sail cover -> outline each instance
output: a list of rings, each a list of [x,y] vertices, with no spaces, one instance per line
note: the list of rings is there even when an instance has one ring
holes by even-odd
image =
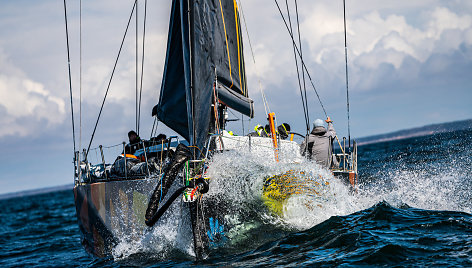
[[[211,117],[211,105],[215,97],[221,96],[220,102],[248,116],[253,117],[253,101],[248,98],[239,15],[238,8],[235,0],[173,0],[171,10],[165,67],[161,87],[159,103],[153,108],[153,116],[157,115],[158,119],[188,140],[191,145],[202,147],[207,139]],[[214,87],[215,80],[224,87]]]

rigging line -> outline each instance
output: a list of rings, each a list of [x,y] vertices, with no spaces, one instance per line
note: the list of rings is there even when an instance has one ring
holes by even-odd
[[[138,113],[138,76],[139,78],[138,68],[139,64],[138,63],[138,8],[138,0],[136,0],[136,4],[135,23],[135,103],[135,109],[136,115],[135,113],[136,119],[136,131],[139,137]]]
[[[140,84],[139,99],[138,118],[138,135],[139,133],[140,123],[140,119],[141,103],[142,97],[143,79],[144,67],[145,47],[145,41],[146,25],[147,5],[147,0],[145,0],[144,14],[143,31],[143,36],[142,53],[141,72],[141,79]]]
[[[345,55],[345,64],[346,84],[346,89],[347,109],[348,129],[348,144],[349,152],[351,151],[350,132],[350,118],[349,105],[349,101],[348,72],[348,64],[347,45],[346,16],[345,0],[343,0],[344,20],[344,35]]]
[[[71,76],[70,55],[69,37],[68,30],[66,2],[66,0],[64,0],[64,4],[65,24],[66,35],[67,47],[68,67],[69,82],[70,100],[71,108],[72,128],[73,139],[74,153],[74,159],[75,157],[76,148],[75,137],[75,126],[74,119],[73,102],[72,87]]]
[[[303,58],[302,47],[301,38],[300,27],[298,11],[298,7],[297,0],[295,0],[295,6],[297,22],[298,37],[299,41],[300,53],[300,57]],[[305,98],[305,105],[307,109],[307,118],[308,122],[310,122],[309,115],[308,105],[306,88],[305,73],[305,72],[302,67],[302,76]],[[308,131],[307,134],[308,136]]]
[[[79,3],[79,56],[80,54],[79,61],[79,112],[79,151],[82,146],[82,0],[80,0]],[[80,158],[80,153],[79,156]]]
[[[238,0],[240,8],[244,23],[245,29],[249,44],[253,61],[256,70],[256,74],[258,78],[259,89],[261,93],[262,99],[264,106],[265,112],[266,114],[270,113],[270,108],[267,101],[264,91],[263,91],[259,73],[255,59],[255,56],[252,44],[248,30],[244,12],[242,4],[240,0]]]
[[[86,159],[97,128],[99,120],[101,116],[107,95],[109,91],[113,77],[122,49],[125,40],[134,11],[136,4],[137,1],[134,1],[133,7],[129,18],[123,38],[120,46],[119,50],[110,78],[106,91],[104,98],[102,102],[98,117],[97,118],[91,138],[86,152],[85,159]]]
[[[300,59],[303,67],[305,70],[312,86],[312,87],[316,94],[324,113],[327,118],[327,113],[322,102],[321,101],[320,97],[317,91],[313,81],[306,65],[302,57]],[[296,50],[299,56],[301,55],[299,50],[296,44],[292,34],[291,34],[287,23],[283,14],[277,1],[278,0],[274,0],[278,8],[280,14],[289,33]]]
[[[262,88],[262,85],[259,79],[259,86],[261,93],[264,106],[265,112],[265,114],[269,114],[270,112],[270,108],[267,101],[265,94]]]
[[[237,42],[238,60],[238,69],[239,79],[240,89],[243,95],[247,96],[247,94],[246,90],[243,85],[243,81],[241,79],[241,55],[242,43],[240,47],[240,41],[242,41],[240,38],[240,32],[239,34],[240,28],[240,24],[237,5],[236,0],[233,0],[234,11],[235,15],[236,27]]]
[[[227,112],[228,110],[230,114],[231,113],[235,118],[239,118],[238,117],[231,109],[227,109]],[[240,120],[238,119],[233,119],[236,120]]]
[[[156,121],[157,123],[157,117],[158,116],[154,117],[154,120],[153,125],[151,131],[150,140],[153,136],[154,128],[156,127],[157,130]]]
[[[244,116],[245,115],[241,114],[242,128],[242,135],[245,135],[244,126]]]
[[[229,71],[232,84],[231,84],[230,88],[232,88],[234,84],[233,81],[231,67],[231,60],[228,43],[228,36],[227,34],[225,22],[221,0],[219,0],[219,2],[221,13],[222,20],[224,28],[225,36],[226,46],[228,58],[229,66]]]
[[[299,71],[297,55],[295,49],[295,47],[293,47],[293,50],[296,67],[297,73],[297,77],[299,86],[299,90],[301,95],[302,104],[304,113],[307,135],[309,132],[309,124],[307,116],[307,107],[305,107],[304,95],[303,94],[302,87],[300,79],[300,75]],[[293,37],[293,30],[291,20],[290,12],[288,4],[288,0],[285,0],[287,12],[288,19],[290,27],[290,33]]]

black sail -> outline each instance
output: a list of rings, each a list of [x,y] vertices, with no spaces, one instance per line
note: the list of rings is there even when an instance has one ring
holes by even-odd
[[[202,147],[208,137],[211,114],[211,105],[216,94],[218,101],[248,116],[253,117],[253,101],[248,98],[239,15],[237,4],[235,0],[173,0],[172,5],[165,66],[160,95],[159,103],[154,107],[153,112],[164,123],[188,140],[190,144]],[[214,87],[215,80],[218,86]]]

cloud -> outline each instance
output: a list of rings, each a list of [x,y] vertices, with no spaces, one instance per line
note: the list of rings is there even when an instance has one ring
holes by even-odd
[[[4,115],[1,120],[0,138],[10,135],[17,135],[28,137],[42,135],[40,129],[45,130],[62,124],[70,128],[70,108],[67,60],[64,26],[64,16],[61,5],[51,1],[34,4],[20,10],[18,5],[8,4],[0,13],[0,33],[8,34],[8,38],[1,38],[0,43],[0,112]],[[78,20],[78,4],[68,3],[69,33],[72,79],[76,127],[78,130],[79,112],[79,62],[82,61],[82,107],[89,107],[82,110],[83,116],[94,122],[106,90],[124,31],[132,3],[107,1],[98,3],[84,3],[83,26],[83,57],[79,59]],[[144,69],[142,115],[148,116],[153,105],[157,103],[160,81],[162,75],[166,46],[169,3],[149,3],[149,9],[154,11],[153,16],[148,16],[147,23],[145,65]],[[104,108],[105,112],[113,102],[121,103],[124,114],[129,121],[134,121],[135,107],[135,57],[134,28],[131,27],[125,42]],[[141,54],[142,30],[142,22],[140,22],[139,49]],[[23,16],[15,15],[20,12],[31,18],[25,21]],[[140,14],[142,19],[144,5],[140,5]],[[34,121],[27,124],[27,119]]]
[[[424,29],[419,25],[415,26],[407,24],[407,18],[404,16],[392,14],[383,19],[376,10],[352,21],[351,29],[354,33],[349,36],[352,54],[354,60],[358,57],[371,54],[383,53],[387,50],[391,50],[391,57],[385,55],[378,57],[376,62],[360,63],[367,67],[375,68],[382,62],[393,64],[397,69],[401,66],[401,62],[406,56],[410,56],[422,62],[426,61],[433,53],[443,53],[452,50],[458,49],[462,42],[468,42],[468,32],[472,25],[472,17],[469,15],[459,15],[444,7],[436,7],[435,9],[424,11]],[[460,33],[453,39],[447,38],[446,33],[453,31]]]
[[[461,44],[470,44],[472,27],[472,16],[456,6],[432,0],[421,1],[396,3],[394,4],[376,1],[365,1],[347,10],[349,68],[352,90],[372,91],[378,89],[387,76],[410,80],[411,75],[401,70],[405,61],[414,61],[424,65],[432,55],[443,53],[447,54],[460,49]],[[275,4],[262,9],[260,2],[244,2],[244,10],[248,25],[256,58],[257,68],[252,65],[247,39],[245,44],[247,73],[251,88],[256,88],[252,94],[259,94],[257,81],[261,80],[269,99],[273,96],[283,93],[298,94],[298,85],[291,41]],[[344,86],[344,37],[342,5],[330,2],[305,1],[299,2],[300,22],[304,58],[319,92],[324,101],[340,94]],[[295,13],[292,5],[292,24],[295,20]],[[285,7],[281,3],[281,7],[286,17]],[[379,77],[373,77],[373,73],[383,75]],[[380,74],[377,70],[383,70]]]
[[[472,112],[463,100],[472,97],[472,92],[466,88],[470,85],[472,25],[471,5],[463,1],[449,2],[430,0],[404,2],[362,1],[347,9],[349,76],[352,120],[356,120],[352,127],[357,130],[355,135],[367,135],[425,124],[471,118]],[[347,125],[346,120],[344,52],[344,35],[342,11],[342,4],[319,1],[299,1],[299,7],[304,58],[328,114],[335,116],[338,125]],[[265,92],[273,111],[279,112],[279,119],[283,118],[297,127],[303,129],[303,117],[290,38],[277,9],[270,6],[263,8],[257,1],[243,4],[259,71]],[[246,61],[251,97],[255,99],[257,105],[262,106],[255,69],[247,59],[250,55],[246,45]],[[308,91],[311,118],[323,116],[323,112],[310,85]],[[256,109],[256,122],[265,122],[264,109]],[[448,110],[459,117],[448,118]],[[415,120],[407,120],[410,115],[415,113]],[[296,19],[292,8],[292,22]],[[403,124],[390,124],[386,122],[398,122]]]
[[[34,119],[45,123],[44,127],[50,127],[62,123],[65,117],[65,101],[55,96],[42,84],[29,78],[20,70],[15,66],[0,52],[0,106],[2,115],[1,120],[0,137],[8,135],[18,135],[23,136],[34,135],[35,128],[25,123],[24,118]]]

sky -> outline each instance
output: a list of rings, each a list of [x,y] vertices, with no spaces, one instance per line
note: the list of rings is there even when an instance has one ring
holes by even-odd
[[[347,0],[346,5],[351,139],[431,124],[472,118],[472,0],[421,0],[409,1]],[[64,9],[63,1],[0,0],[0,149],[0,194],[4,193],[73,183],[73,146]],[[265,93],[271,111],[276,113],[278,123],[288,122],[296,132],[304,133],[305,127],[292,44],[274,0],[240,0],[247,28],[243,33],[245,57],[249,94],[256,106],[254,119],[230,123],[227,127],[239,135],[258,124],[266,124],[266,117],[261,91]],[[87,147],[94,127],[133,4],[132,0],[84,1],[82,5],[82,33],[80,38],[79,1],[67,1],[68,21],[76,144],[77,149]],[[329,1],[297,0],[303,56],[320,98],[340,137],[348,135],[344,47],[343,10],[342,0]],[[136,78],[136,25],[133,17],[91,147],[116,145],[127,140],[127,131],[136,128],[135,98]],[[150,112],[158,99],[164,65],[171,0],[155,0],[148,3],[146,28],[140,136],[148,139],[154,122]],[[312,87],[307,84],[310,121],[326,117]],[[138,11],[138,31],[139,63],[142,55],[144,1],[140,0]],[[106,150],[106,158],[113,162],[118,146]],[[171,135],[176,134],[161,123],[157,131]],[[293,22],[295,13],[294,1],[289,0]],[[286,14],[285,1],[277,0]],[[249,39],[253,48],[254,59],[250,50]],[[241,118],[237,113],[229,118]]]

